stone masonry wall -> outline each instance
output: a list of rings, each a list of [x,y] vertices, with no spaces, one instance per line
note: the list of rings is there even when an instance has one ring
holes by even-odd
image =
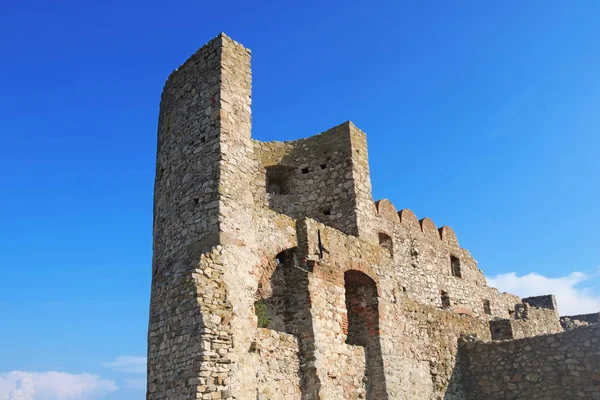
[[[256,354],[256,361],[259,365],[257,369],[257,381],[256,400],[298,400],[301,396],[300,382],[301,378],[299,373],[300,367],[297,355],[299,351],[297,338],[289,334],[274,331],[267,329],[259,329],[252,345],[250,351]]]
[[[389,200],[372,201],[366,135],[349,121],[316,136],[291,142],[261,143],[250,138],[251,92],[250,51],[222,34],[200,49],[167,79],[163,93],[159,121],[155,192],[152,293],[148,339],[148,400],[227,399],[352,399],[461,400],[466,398],[457,339],[472,332],[485,340],[491,340],[490,321],[505,319],[516,333],[525,336],[557,331],[558,317],[554,311],[522,303],[521,298],[489,288],[478,265],[448,226],[438,229],[432,219],[419,219],[408,209],[398,212]],[[528,310],[527,318],[517,318],[517,310]]]
[[[296,218],[309,217],[327,224],[349,234],[357,234],[357,226],[354,206],[356,202],[352,177],[352,150],[350,138],[350,124],[347,122],[315,136],[290,142],[272,142],[268,143],[254,142],[254,149],[258,162],[262,167],[257,178],[255,196],[259,204],[264,204],[275,211]],[[270,180],[275,181],[282,191],[274,194],[267,186]]]
[[[222,48],[223,37],[218,37],[202,48],[168,78],[162,95],[158,129],[157,166],[155,186],[152,285],[148,339],[148,400],[171,399],[176,400],[193,398],[198,392],[213,393],[227,390],[229,385],[230,363],[227,354],[231,346],[232,329],[229,322],[232,316],[232,307],[228,299],[228,289],[224,282],[220,249],[218,181],[220,177],[220,116],[219,103]]]
[[[460,352],[462,357],[465,385],[469,394],[466,398],[475,400],[484,399],[547,399],[558,400],[575,398],[593,400],[600,399],[600,325],[576,328],[559,334],[541,336],[511,341],[486,343],[469,337],[461,339]]]
[[[571,329],[580,326],[586,326],[596,324],[600,324],[600,313],[593,313],[591,314],[585,314],[568,316],[564,316],[560,318],[560,322],[564,329]]]

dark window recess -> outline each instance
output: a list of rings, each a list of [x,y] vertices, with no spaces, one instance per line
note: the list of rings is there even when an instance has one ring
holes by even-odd
[[[206,141],[206,137],[201,137],[200,140],[201,143],[205,143]]]
[[[491,308],[490,301],[486,299],[484,299],[483,302],[483,309],[485,314],[491,315]]]
[[[291,167],[276,165],[272,166],[266,167],[266,192],[270,194],[276,194],[274,195],[285,194],[292,194],[292,173],[294,169]]]
[[[367,346],[370,337],[379,335],[379,320],[377,290],[376,283],[364,273],[357,271],[351,270],[344,273],[345,293],[345,299],[347,314],[347,320],[343,322],[343,329],[347,335],[346,343],[352,345]]]
[[[451,264],[451,268],[452,276],[454,276],[459,278],[463,277],[461,275],[461,269],[460,262],[459,258],[456,257],[452,255],[450,257]]]
[[[450,299],[450,298],[447,292],[442,290],[441,293],[441,299],[442,307],[447,308],[445,307],[450,307],[451,304]]]
[[[307,174],[309,172],[309,168],[307,166],[306,168],[302,168],[301,170],[302,174]]]
[[[199,204],[199,198],[194,198],[193,200],[195,204]]]
[[[320,167],[321,169],[325,169],[327,166],[327,164],[325,163],[323,164],[321,164]]]
[[[385,233],[381,232],[378,234],[379,238],[379,245],[384,248],[387,249],[393,256],[393,242],[391,237]]]
[[[323,215],[327,216],[331,215],[331,209],[324,209],[323,211]]]

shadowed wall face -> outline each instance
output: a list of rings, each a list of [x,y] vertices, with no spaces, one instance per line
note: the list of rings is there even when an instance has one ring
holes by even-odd
[[[496,400],[511,398],[530,398],[559,399],[578,398],[594,400],[600,398],[600,325],[576,328],[559,334],[511,341],[486,343],[468,338],[463,339],[460,344],[465,382],[468,394],[467,399],[477,400],[482,399]]]

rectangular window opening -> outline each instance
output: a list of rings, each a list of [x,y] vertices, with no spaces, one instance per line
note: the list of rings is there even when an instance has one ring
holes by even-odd
[[[454,276],[458,278],[462,278],[461,272],[460,259],[452,255],[450,257],[451,264],[451,268],[452,276]]]
[[[491,309],[490,300],[484,299],[483,302],[483,309],[485,314],[491,315]]]
[[[450,307],[451,304],[450,299],[450,298],[447,292],[442,290],[440,294],[441,294],[441,299],[442,307],[445,308]]]
[[[302,174],[307,174],[309,172],[309,168],[307,167],[301,169]]]

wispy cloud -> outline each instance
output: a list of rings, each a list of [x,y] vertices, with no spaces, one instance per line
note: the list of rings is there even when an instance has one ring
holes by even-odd
[[[138,376],[146,373],[146,364],[147,362],[146,357],[126,356],[118,356],[113,361],[104,363],[104,366],[118,371],[138,375],[133,378],[129,378],[125,379],[125,386],[128,388],[140,390],[145,390],[146,386],[146,382],[145,375],[142,379]]]
[[[104,366],[121,372],[125,372],[141,374],[146,374],[146,357],[124,356],[119,356],[113,361],[104,363]]]
[[[126,387],[129,388],[139,390],[145,390],[146,388],[146,379],[144,378],[142,379],[126,379],[125,382]]]
[[[13,371],[0,373],[0,400],[93,400],[98,399],[118,389],[114,381],[103,379],[95,375],[85,373],[81,374],[72,374],[56,371],[38,372]]]
[[[556,297],[559,311],[561,315],[570,315],[600,312],[600,293],[594,291],[588,287],[582,287],[581,284],[596,279],[598,275],[589,275],[579,272],[574,272],[566,276],[554,278],[548,277],[535,273],[519,276],[516,273],[512,272],[487,278],[489,285],[497,288],[501,291],[505,291],[511,293],[524,297],[534,296],[548,294],[554,294]]]

